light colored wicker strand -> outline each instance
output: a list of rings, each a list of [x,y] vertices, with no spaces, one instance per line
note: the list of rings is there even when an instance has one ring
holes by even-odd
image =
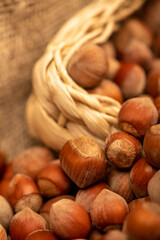
[[[67,139],[84,135],[92,137],[103,148],[106,137],[117,130],[117,118],[119,110],[121,106],[117,101],[111,98],[98,95],[92,95],[87,93],[87,91],[78,86],[69,75],[67,71],[67,66],[69,61],[72,56],[81,46],[90,42],[92,43],[101,44],[107,41],[112,34],[118,27],[121,21],[140,8],[145,0],[100,0],[94,2],[86,7],[69,20],[59,31],[48,45],[44,54],[35,65],[33,73],[33,92],[28,101],[26,114],[30,132],[35,137],[42,140],[48,146],[59,151]]]

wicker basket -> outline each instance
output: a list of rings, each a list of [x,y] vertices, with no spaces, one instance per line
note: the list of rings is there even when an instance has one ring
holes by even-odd
[[[71,57],[83,44],[90,43],[102,44],[111,36],[113,32],[117,30],[119,23],[141,7],[145,0],[100,0],[92,3],[79,12],[64,25],[48,45],[45,52],[35,65],[33,71],[33,90],[28,100],[26,111],[27,121],[29,127],[29,131],[31,135],[40,140],[49,147],[57,151],[59,151],[65,142],[71,138],[85,135],[95,139],[98,144],[103,148],[106,137],[117,130],[117,118],[119,110],[121,106],[117,101],[111,98],[98,95],[91,95],[75,83],[71,78],[67,72],[67,64]]]

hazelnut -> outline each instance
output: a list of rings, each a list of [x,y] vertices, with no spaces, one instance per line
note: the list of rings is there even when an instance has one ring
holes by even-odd
[[[148,1],[143,14],[145,20],[148,25],[152,30],[153,31],[156,33],[157,32],[159,32],[160,20],[160,14],[159,16],[160,8],[160,4],[159,0],[151,0],[153,1]]]
[[[49,223],[50,219],[49,221],[50,216],[48,215],[50,215],[50,211],[52,204],[62,199],[70,199],[74,200],[74,196],[70,195],[60,195],[62,196],[58,196],[51,199],[44,203],[44,204],[40,210],[40,212],[41,216],[45,219],[49,227]]]
[[[156,97],[153,101],[157,109],[158,113],[158,123],[160,123],[160,96]]]
[[[13,216],[13,211],[8,201],[2,196],[0,196],[0,225],[1,225],[5,228],[6,232],[8,229]]]
[[[119,230],[112,230],[110,231],[103,236],[101,240],[127,240],[127,238],[126,234]]]
[[[58,240],[58,239],[52,231],[45,229],[39,229],[41,230],[37,230],[35,231],[30,233],[26,239],[27,240]]]
[[[42,195],[46,197],[52,197],[60,195],[69,193],[73,185],[71,181],[65,173],[61,167],[60,162],[61,161],[57,160],[49,163],[44,167],[38,175],[37,178],[37,184]]]
[[[75,200],[78,203],[88,212],[90,212],[90,209],[93,202],[97,195],[104,189],[109,189],[109,188],[106,184],[102,182],[99,182],[95,184],[88,187],[84,189],[79,189],[76,195]]]
[[[145,158],[141,158],[133,165],[130,171],[130,181],[132,189],[137,198],[139,198],[147,196],[148,194],[147,188],[148,184],[149,181],[156,172],[157,170],[150,165]]]
[[[97,143],[92,139],[88,137],[84,136],[83,137],[75,138],[70,140],[65,143],[60,152],[60,161],[62,168],[64,171],[77,186],[81,188],[84,188],[90,185],[103,179],[106,174],[107,170],[107,161],[105,157],[105,155],[103,151]]]
[[[108,69],[107,78],[113,80],[114,80],[115,76],[116,75],[118,70],[119,70],[121,64],[120,63],[117,59],[109,57],[107,59],[108,65]]]
[[[123,197],[107,189],[103,189],[97,196],[92,204],[90,212],[93,223],[99,230],[104,231],[104,232],[110,230],[108,229],[113,229],[120,228],[123,223],[124,220],[128,213],[128,205]]]
[[[149,197],[148,196],[146,197],[135,199],[128,204],[129,210],[130,211],[134,210],[135,208],[139,207],[145,202],[150,202],[151,201]]]
[[[130,18],[124,23],[119,31],[115,34],[114,41],[116,48],[117,49],[119,53],[123,54],[125,50],[128,46],[129,45],[131,40],[134,39],[140,40],[141,41],[148,46],[150,46],[152,42],[152,33],[147,25],[141,20],[137,18]]]
[[[160,58],[154,58],[150,63],[148,66],[148,70],[147,68],[148,72],[152,72],[156,71],[156,72],[160,71]]]
[[[114,79],[115,83],[119,86],[125,99],[135,97],[143,93],[146,85],[146,76],[144,71],[142,67],[135,63],[131,62],[129,63],[121,63],[120,67],[116,74]]]
[[[12,179],[9,184],[8,189],[8,200],[13,208],[14,208],[15,212],[17,212],[21,210],[26,207],[30,207],[33,210],[37,212],[38,212],[42,205],[42,198],[40,194],[39,190],[32,178],[26,175],[22,174],[16,174]]]
[[[160,95],[160,71],[154,71],[152,72],[148,75],[146,89],[147,93],[151,95],[153,97],[158,97],[156,96]]]
[[[107,183],[109,187],[110,187],[112,191],[118,194],[123,197],[126,201],[127,202],[128,202],[132,201],[135,197],[134,193],[133,192],[131,187],[130,182],[129,172],[127,171],[120,171],[116,169],[113,169],[107,176]]]
[[[91,240],[102,240],[102,238],[103,234],[95,228],[93,226],[92,228],[88,239]]]
[[[6,231],[2,225],[0,223],[0,239],[3,240],[7,240],[7,235]]]
[[[43,218],[43,217],[36,213],[32,210],[29,208],[24,208],[24,209],[14,215],[11,222],[9,232],[12,240],[26,240],[27,236],[31,233],[37,230],[42,229],[46,229],[47,224]]]
[[[91,229],[91,221],[89,215],[81,205],[70,199],[62,199],[53,204],[52,205],[50,213],[50,224],[53,231],[59,238],[64,239],[70,239],[83,238],[87,237]]]
[[[27,175],[35,179],[36,177],[39,173],[51,160],[55,159],[55,157],[53,153],[49,150],[47,148],[38,146],[34,146],[24,151],[17,157],[13,160],[13,169],[14,173],[22,173]]]
[[[157,203],[160,204],[160,189],[159,185],[160,181],[160,170],[158,170],[150,180],[148,184],[148,193],[151,200],[152,201]]]
[[[128,45],[125,49],[125,52],[123,53],[122,60],[128,62],[134,62],[141,65],[146,69],[148,68],[148,66],[153,59],[153,54],[151,50],[146,44],[141,41],[140,41],[137,39],[132,39]]]
[[[136,97],[138,98],[133,98],[129,99],[123,103],[118,116],[119,125],[120,129],[129,133],[135,136],[135,137],[139,137],[144,136],[148,129],[153,125],[157,123],[158,119],[158,113],[156,108],[153,103],[153,102],[150,98],[146,97]]]
[[[143,149],[148,162],[155,167],[160,168],[160,124],[159,124],[152,126],[147,132],[144,138],[143,145]]]
[[[123,169],[131,167],[135,161],[141,157],[142,152],[142,148],[141,144],[136,138],[132,136],[127,133],[123,132],[117,132],[112,134],[106,139],[105,150],[106,158],[115,166],[119,168],[123,168]]]
[[[96,87],[107,75],[108,68],[107,63],[103,49],[97,45],[93,44],[87,44],[89,45],[82,46],[71,58],[68,65],[68,72],[69,74],[77,84],[84,88],[89,88]]]
[[[123,101],[123,97],[121,91],[121,90],[117,84],[109,80],[105,79],[97,86],[97,87],[88,91],[91,94],[97,94],[110,97],[120,102],[121,104]]]
[[[123,230],[127,235],[129,239],[138,240],[144,239],[147,240],[156,240],[160,239],[160,207],[158,204],[150,202],[145,202],[147,203],[144,203],[139,207],[136,208],[129,213],[124,222],[123,229]]]

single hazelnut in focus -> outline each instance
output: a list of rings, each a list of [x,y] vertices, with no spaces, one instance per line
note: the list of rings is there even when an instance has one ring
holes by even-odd
[[[50,161],[55,159],[55,157],[53,153],[49,150],[47,148],[38,146],[34,146],[24,151],[17,157],[13,160],[13,169],[14,173],[22,173],[27,175],[35,179],[36,177],[39,173]]]
[[[0,223],[0,239],[3,240],[7,240],[7,235],[6,231],[2,225]]]
[[[114,79],[115,83],[119,86],[125,99],[135,97],[143,93],[146,85],[146,76],[144,71],[142,67],[135,63],[131,62],[129,63],[121,63],[120,67],[116,74]]]
[[[147,161],[146,158],[141,158],[133,165],[130,171],[130,181],[132,189],[137,198],[139,198],[147,196],[148,194],[147,188],[148,184],[149,181],[156,172],[157,170],[150,165]]]
[[[103,182],[99,182],[95,184],[88,187],[84,189],[79,189],[76,195],[75,200],[78,203],[88,212],[90,212],[90,209],[93,202],[97,195],[104,189],[109,189],[109,187]]]
[[[104,79],[97,87],[89,90],[88,92],[91,94],[98,94],[103,96],[107,96],[112,98],[116,100],[121,103],[123,102],[123,98],[121,90],[117,84],[110,80]]]
[[[40,194],[39,190],[32,178],[26,175],[22,174],[16,174],[11,180],[9,184],[7,194],[8,192],[8,200],[12,207],[14,208],[15,212],[17,212],[21,210],[26,207],[28,207],[30,208],[36,212],[38,212],[42,205],[42,198]]]
[[[156,108],[151,99],[147,97],[135,97],[137,98],[133,98],[129,99],[123,103],[118,116],[119,125],[120,129],[129,133],[135,136],[135,137],[139,137],[144,136],[148,129],[153,125],[157,123],[158,119],[158,113]]]
[[[44,167],[38,175],[37,178],[37,184],[39,188],[41,194],[46,197],[52,197],[60,195],[69,193],[73,185],[73,184],[61,167],[60,162],[61,161],[57,160],[49,163]]]
[[[127,203],[135,199],[135,196],[133,192],[131,187],[130,182],[129,172],[127,171],[120,171],[116,169],[113,169],[107,176],[107,181],[106,181],[108,185],[111,189],[114,192],[118,194],[123,197],[126,201]]]
[[[128,204],[129,210],[130,211],[134,210],[135,208],[139,207],[145,202],[150,202],[151,201],[149,197],[147,196],[148,197],[139,198],[135,199]]]
[[[141,239],[150,240],[156,240],[160,239],[160,207],[158,204],[151,202],[146,202],[141,205],[141,206],[136,208],[129,213],[124,222],[123,227],[123,232],[127,233],[128,239],[137,240],[143,240]]]
[[[124,23],[119,31],[115,34],[114,41],[116,48],[120,54],[123,54],[125,50],[125,49],[129,44],[132,39],[136,39],[141,41],[148,46],[150,46],[152,42],[152,33],[147,25],[141,20],[137,18],[130,18]]]
[[[45,229],[39,229],[41,230],[37,230],[29,234],[27,238],[25,239],[28,240],[58,240],[58,239],[52,231]]]
[[[101,240],[127,240],[128,239],[126,234],[119,230],[112,230],[110,231],[103,236]]]
[[[50,222],[51,228],[59,238],[64,239],[68,239],[84,238],[88,236],[91,229],[91,221],[89,215],[83,207],[74,201],[70,199],[62,199],[52,205],[50,213]]]
[[[52,204],[62,199],[70,199],[74,200],[75,198],[74,196],[70,195],[60,195],[62,196],[58,196],[50,199],[46,202],[44,204],[41,208],[40,211],[41,216],[45,219],[49,227],[50,217],[50,210],[52,206]]]
[[[90,185],[103,179],[106,174],[107,170],[107,160],[105,156],[104,152],[100,147],[100,146],[92,139],[88,137],[84,136],[83,137],[75,138],[70,140],[65,143],[60,152],[60,161],[62,168],[64,171],[77,186],[81,188],[84,188]]]
[[[13,211],[8,201],[2,196],[0,196],[0,225],[2,225],[5,229],[7,231],[13,216]]]
[[[158,170],[150,180],[148,184],[148,193],[151,200],[152,201],[157,203],[160,204],[160,170]]]
[[[42,229],[46,229],[47,224],[43,217],[36,213],[32,210],[29,208],[24,208],[24,209],[14,215],[11,222],[9,232],[12,240],[26,240],[27,236],[31,233],[37,230]]]
[[[93,224],[100,230],[105,232],[105,231],[112,229],[120,228],[122,224],[128,213],[128,205],[124,198],[117,194],[107,189],[104,189],[98,194],[93,203],[91,207],[90,213]]]
[[[143,149],[148,162],[153,166],[159,168],[160,168],[160,124],[158,124],[153,126],[147,131],[147,132],[144,138],[143,145]]]
[[[147,93],[148,93],[153,97],[158,97],[156,96],[160,95],[160,71],[154,71],[152,72],[148,75],[146,89]]]
[[[77,84],[84,88],[89,88],[96,87],[107,75],[108,67],[105,55],[103,49],[97,45],[93,44],[87,44],[89,45],[82,46],[71,58],[68,65],[68,72],[69,74]]]
[[[136,160],[140,158],[142,153],[142,147],[140,142],[134,137],[127,133],[123,132],[118,132],[111,134],[106,140],[105,146],[105,150],[106,158],[116,167],[125,169],[126,168],[130,168]]]

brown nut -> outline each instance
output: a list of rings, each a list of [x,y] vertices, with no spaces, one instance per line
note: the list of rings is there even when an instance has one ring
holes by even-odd
[[[107,170],[107,161],[105,157],[105,155],[103,151],[95,141],[89,137],[83,136],[84,137],[75,138],[70,140],[65,143],[60,152],[60,161],[62,168],[64,171],[77,186],[81,188],[84,188],[90,185],[103,179],[106,174]]]
[[[113,165],[119,168],[126,169],[126,168],[130,168],[136,160],[140,158],[142,153],[142,147],[140,142],[134,137],[127,133],[123,132],[118,132],[111,134],[108,139],[106,139],[105,147],[105,151],[106,157]]]
[[[156,96],[160,95],[160,71],[154,71],[152,72],[148,75],[146,89],[147,93],[151,95],[153,97],[158,97]]]
[[[75,200],[78,203],[88,212],[90,212],[90,209],[93,202],[97,195],[104,189],[109,189],[109,188],[106,184],[102,182],[99,182],[95,184],[90,186],[87,188],[83,189],[79,189],[76,195]]]
[[[150,180],[148,184],[148,193],[151,200],[152,201],[157,203],[160,204],[160,189],[159,185],[160,181],[160,170],[158,170]]]
[[[55,159],[55,157],[53,153],[45,147],[36,146],[28,149],[23,152],[17,157],[13,160],[13,169],[14,173],[22,173],[27,175],[35,179],[36,177],[39,173],[51,160]]]
[[[105,79],[97,86],[97,87],[88,91],[89,93],[93,94],[97,94],[110,97],[116,100],[121,103],[123,102],[123,98],[121,90],[117,84],[112,81]]]
[[[102,48],[106,57],[106,60],[108,57],[115,58],[116,58],[116,50],[114,45],[112,41],[109,41],[101,45]]]
[[[157,109],[158,113],[158,123],[160,123],[160,96],[156,97],[153,101]]]
[[[7,240],[7,235],[6,231],[2,225],[0,223],[0,239],[3,240]]]
[[[62,168],[61,167],[60,162],[61,161],[57,160],[49,163],[44,167],[38,175],[37,178],[37,184],[39,188],[41,194],[47,198],[56,196],[69,193],[73,185],[73,184],[66,174],[64,172]]]
[[[103,49],[97,45],[93,44],[89,44],[80,48],[71,58],[68,65],[68,70],[69,74],[77,84],[84,88],[91,88],[97,86],[107,75],[108,68],[106,58]]]
[[[153,126],[147,131],[147,132],[144,138],[143,145],[143,149],[148,162],[153,166],[159,168],[160,168],[160,124],[158,124]]]
[[[151,0],[153,1],[148,1],[143,14],[145,20],[148,25],[155,33],[159,32],[160,20],[160,14],[159,16],[160,8],[160,4],[159,0]]]
[[[33,211],[29,208],[24,208],[24,209],[14,215],[11,222],[9,232],[12,240],[26,240],[27,236],[34,231],[41,229],[46,229],[47,224],[43,217]]]
[[[92,240],[102,240],[102,238],[103,234],[95,228],[93,226],[89,235],[89,238],[87,239]]]
[[[125,99],[135,97],[143,93],[146,85],[146,76],[144,71],[142,67],[135,63],[131,62],[129,63],[121,63],[120,67],[115,76],[114,80],[120,88],[122,92]]]
[[[128,204],[129,210],[130,211],[131,211],[138,207],[142,207],[140,206],[145,202],[150,202],[151,201],[149,197],[147,196],[148,197],[139,198],[135,199]]]
[[[129,172],[127,171],[120,171],[116,169],[114,169],[108,174],[107,179],[107,183],[109,187],[110,187],[112,191],[118,194],[123,197],[126,201],[127,202],[128,202],[132,201],[135,197],[134,193],[133,192],[131,187],[130,182]]]
[[[0,225],[1,225],[5,228],[6,232],[8,229],[13,216],[13,211],[8,201],[2,196],[0,196]]]
[[[150,46],[152,42],[152,33],[148,27],[144,22],[139,19],[135,18],[129,18],[124,24],[119,31],[115,34],[114,41],[116,48],[117,49],[119,53],[123,54],[126,48],[129,44],[132,39],[136,39],[141,41],[148,46]]]
[[[70,199],[74,200],[75,198],[74,196],[70,195],[60,195],[62,196],[58,196],[51,199],[44,203],[44,204],[40,210],[40,212],[41,216],[45,219],[49,227],[50,217],[50,210],[52,206],[52,204],[62,199]]]
[[[147,203],[144,203],[139,207],[136,208],[130,212],[126,218],[123,226],[123,230],[127,235],[129,239],[136,240],[143,240],[141,239],[150,240],[156,240],[160,239],[160,207],[158,204],[150,202],[145,202]]]
[[[37,230],[31,233],[30,233],[26,239],[27,240],[58,240],[58,239],[52,231],[44,229],[39,229],[41,230]]]
[[[156,172],[157,170],[150,165],[145,158],[141,158],[133,165],[130,171],[130,181],[132,189],[136,197],[139,198],[147,196],[148,194],[147,188],[148,184],[149,181]]]
[[[153,103],[153,102],[150,98],[146,97],[136,97],[138,98],[133,98],[129,99],[123,103],[118,116],[119,125],[120,129],[129,133],[137,137],[139,137],[144,136],[148,129],[153,125],[157,123],[158,119],[158,113],[156,108]]]
[[[123,197],[107,189],[103,189],[98,195],[92,204],[90,212],[93,223],[99,230],[104,231],[104,232],[110,230],[108,229],[113,229],[120,228],[123,223],[124,220],[128,213],[128,205]]]
[[[9,184],[8,189],[8,200],[12,207],[14,208],[15,212],[17,212],[21,210],[26,207],[28,207],[37,212],[38,212],[42,205],[42,198],[40,194],[39,190],[32,178],[26,175],[22,174],[16,174],[12,179]]]
[[[64,239],[70,239],[83,238],[87,237],[91,229],[91,221],[89,215],[85,210],[84,208],[74,201],[70,199],[62,199],[64,200],[60,200],[52,205],[50,213],[50,224],[52,229],[59,238]]]

